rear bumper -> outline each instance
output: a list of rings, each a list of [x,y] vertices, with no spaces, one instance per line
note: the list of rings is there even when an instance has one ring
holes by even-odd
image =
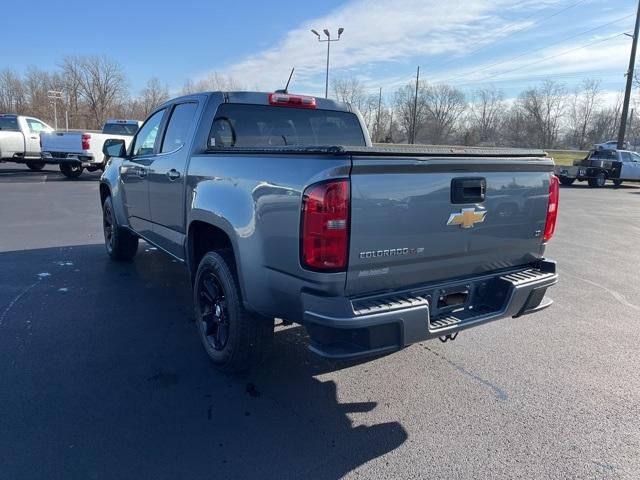
[[[52,164],[59,164],[63,163],[76,164],[86,168],[97,165],[95,159],[92,155],[88,155],[70,152],[69,153],[61,152],[50,152],[44,151],[42,154],[42,159],[45,163]]]
[[[304,312],[304,323],[311,340],[309,348],[316,354],[330,358],[354,358],[389,353],[414,343],[447,335],[501,318],[517,317],[541,310],[551,305],[552,301],[544,298],[547,288],[558,282],[555,261],[544,260],[528,267],[437,284],[430,284],[406,290],[369,297],[353,299],[315,296],[310,294],[303,294]],[[465,302],[450,308],[441,301],[449,292],[468,291]]]

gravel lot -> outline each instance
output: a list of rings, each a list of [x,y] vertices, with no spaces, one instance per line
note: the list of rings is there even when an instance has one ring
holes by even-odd
[[[77,181],[65,179],[54,167],[35,174],[12,164],[0,164],[0,479],[218,479],[457,478],[640,479],[640,185],[594,190],[582,185],[561,189],[559,229],[547,254],[559,262],[561,282],[549,292],[556,304],[538,315],[496,322],[461,333],[455,343],[425,342],[390,356],[363,363],[328,362],[307,352],[303,328],[277,328],[274,355],[264,367],[241,377],[224,376],[212,368],[201,349],[192,320],[190,287],[185,269],[143,242],[134,263],[116,264],[108,260],[102,242],[97,174],[85,174]]]

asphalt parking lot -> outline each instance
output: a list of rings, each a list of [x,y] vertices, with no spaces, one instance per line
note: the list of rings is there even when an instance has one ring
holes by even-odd
[[[273,359],[257,370],[237,378],[220,374],[208,363],[194,330],[188,276],[181,266],[143,242],[134,263],[111,263],[103,250],[97,174],[85,174],[77,181],[65,179],[54,167],[35,173],[11,164],[0,164],[0,479],[104,479],[343,478],[571,478],[640,479],[640,185],[592,190],[582,184],[561,189],[559,227],[547,254],[558,261],[562,281],[549,292],[556,304],[535,316],[496,322],[461,333],[454,343],[424,342],[390,356],[363,363],[328,362],[307,352],[304,331],[300,327],[277,328]]]

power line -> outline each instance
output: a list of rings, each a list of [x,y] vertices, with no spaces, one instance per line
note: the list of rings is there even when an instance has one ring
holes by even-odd
[[[568,10],[585,2],[587,0],[580,0],[546,17],[544,17],[534,22],[513,31],[507,35],[496,40],[483,45],[466,53],[461,57],[454,57],[434,66],[434,68],[438,68],[482,50],[487,47],[503,41],[522,31],[526,30],[534,26],[547,21]],[[508,30],[509,26],[501,28],[497,33]],[[483,42],[479,41],[471,45],[472,47]],[[526,20],[532,17],[527,17]]]
[[[620,76],[620,72],[614,72],[599,70],[584,70],[584,71],[565,73],[530,75],[525,76],[527,77],[513,78],[514,77],[496,80],[494,83],[509,82],[516,84],[523,83],[538,79],[561,78],[584,77],[587,75],[591,75],[599,79],[604,78],[615,78]],[[475,85],[475,83],[466,82],[461,84],[452,83],[453,86],[460,87]]]
[[[564,43],[566,41],[592,32],[634,16],[636,14],[630,14],[615,20],[581,32],[551,43],[544,46],[529,50],[510,58],[488,65],[476,70],[470,70],[462,73],[459,75],[465,76],[472,75],[489,69],[495,66],[505,64],[529,54],[537,52],[558,44]],[[449,78],[442,81],[446,83],[454,78]]]
[[[459,84],[459,86],[469,85],[480,82],[484,82],[505,74],[513,72],[536,64],[541,63],[547,60],[559,57],[580,49],[588,47],[592,45],[608,41],[613,39],[624,35],[624,32],[622,32],[614,35],[585,44],[559,53],[551,56],[544,57],[536,61],[528,63],[512,69],[501,72],[495,74],[478,80],[474,82],[468,82],[464,84]]]

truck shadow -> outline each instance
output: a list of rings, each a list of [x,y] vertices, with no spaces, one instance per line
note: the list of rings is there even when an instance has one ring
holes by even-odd
[[[213,368],[200,347],[191,313],[191,290],[185,268],[143,243],[134,263],[114,263],[107,259],[102,245],[86,245],[0,253],[0,373],[4,389],[0,410],[4,425],[0,433],[0,448],[8,460],[3,469],[8,478],[217,478],[340,478],[360,465],[400,447],[409,436],[399,421],[376,422],[376,392],[363,392],[360,398],[350,390],[350,401],[338,400],[339,384],[325,377],[338,370],[356,367],[358,362],[329,362],[307,352],[305,330],[299,327],[277,328],[272,359],[253,372],[239,376],[222,375]],[[368,411],[366,426],[353,420]]]
[[[72,182],[95,181],[99,180],[102,171],[92,172],[84,171],[79,178],[75,179],[68,178],[61,173],[57,166],[46,166],[44,170],[34,172],[25,167],[23,168],[19,165],[15,167],[8,167],[4,164],[0,164],[0,183],[26,183],[59,182]]]

